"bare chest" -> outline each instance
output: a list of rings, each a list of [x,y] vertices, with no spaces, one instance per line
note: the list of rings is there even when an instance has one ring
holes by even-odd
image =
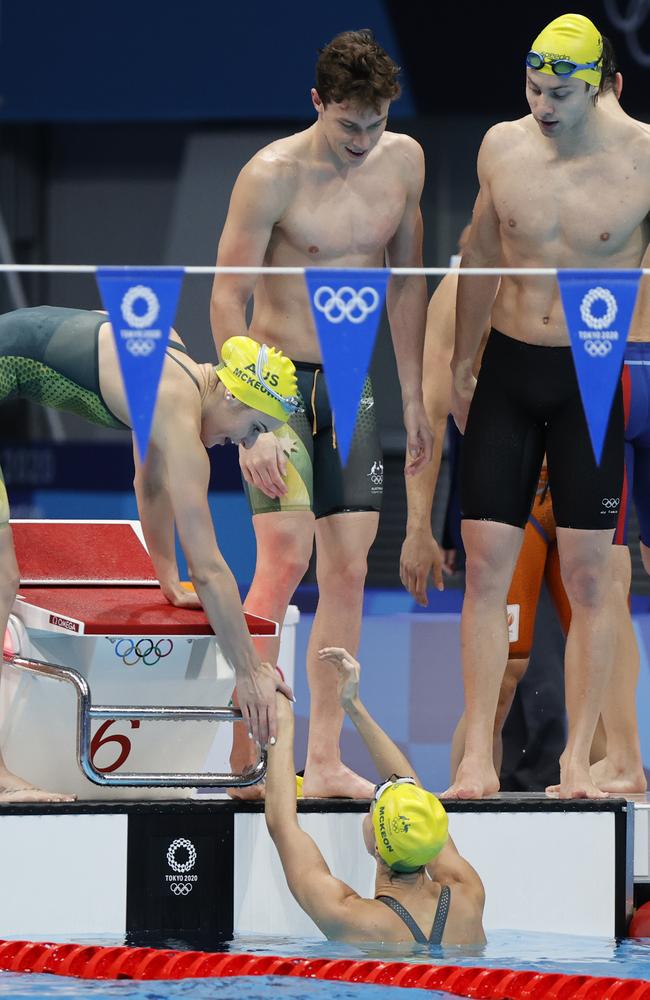
[[[492,185],[493,199],[499,220],[503,244],[510,257],[542,257],[549,253],[559,263],[567,263],[557,256],[565,253],[569,260],[611,258],[636,247],[635,235],[643,224],[648,211],[648,193],[632,164],[603,162],[585,165],[566,164],[550,167],[531,161],[522,170],[498,177]]]
[[[324,184],[306,181],[301,185],[288,210],[275,228],[272,241],[278,248],[283,245],[309,262],[318,263],[337,262],[376,263],[395,234],[404,213],[405,193],[402,187],[377,178],[372,178],[364,183],[347,184],[339,182]]]

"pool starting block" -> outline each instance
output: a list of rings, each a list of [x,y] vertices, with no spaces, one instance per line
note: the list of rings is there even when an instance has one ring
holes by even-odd
[[[137,521],[12,521],[21,584],[7,631],[15,658],[4,667],[0,700],[0,739],[7,766],[36,785],[76,794],[80,799],[117,798],[188,797],[192,787],[249,784],[263,776],[263,761],[246,777],[229,775],[229,767],[214,772],[215,724],[237,720],[241,713],[228,707],[234,686],[234,672],[224,657],[204,611],[172,607],[162,595]],[[246,621],[252,638],[279,634],[276,622],[246,613]],[[225,747],[232,732],[228,725],[220,740]],[[212,770],[205,772],[208,754]]]

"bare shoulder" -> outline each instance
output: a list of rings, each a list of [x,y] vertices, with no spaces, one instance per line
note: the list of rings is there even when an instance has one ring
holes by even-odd
[[[424,153],[420,144],[412,137],[403,133],[385,132],[380,142],[385,154],[395,166],[402,176],[406,178],[412,178],[417,182],[422,181],[424,174]]]
[[[300,162],[300,148],[301,144],[296,136],[290,136],[276,140],[258,151],[244,166],[240,173],[238,182],[253,186],[257,188],[263,187],[275,193],[291,190],[295,186],[298,177]]]
[[[488,156],[499,156],[507,152],[512,152],[521,142],[525,141],[529,128],[531,115],[521,119],[497,123],[486,132],[481,147],[481,154]]]

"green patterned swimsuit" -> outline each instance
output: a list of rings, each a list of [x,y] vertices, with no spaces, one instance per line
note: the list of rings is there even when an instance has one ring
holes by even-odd
[[[108,321],[108,316],[92,311],[45,306],[18,310],[0,316],[0,402],[22,398],[79,415],[90,421],[107,427],[129,429],[108,408],[102,396],[99,383],[98,334],[101,325]],[[4,481],[0,469],[0,525],[9,519],[9,510]]]

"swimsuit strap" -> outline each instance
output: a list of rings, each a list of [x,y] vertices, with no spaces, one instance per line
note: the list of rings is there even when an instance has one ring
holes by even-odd
[[[451,897],[451,888],[447,885],[443,885],[441,890],[434,920],[429,940],[429,944],[441,944],[444,931],[449,912]]]
[[[408,927],[417,943],[439,945],[441,944],[450,906],[451,896],[451,888],[447,885],[442,885],[431,932],[428,940],[410,913],[402,904],[392,897],[384,895],[375,898],[386,905],[396,913]]]
[[[382,895],[375,898],[386,905],[396,913],[402,920],[410,930],[416,942],[423,944],[428,943],[426,937],[410,913],[397,900],[390,896],[386,896]]]
[[[170,348],[173,348],[178,351],[187,355],[188,355],[187,348],[182,344],[173,341],[169,341],[166,353],[173,360],[185,371],[194,383],[199,391],[200,392],[200,386],[197,379],[183,362],[178,358],[176,356],[169,353]]]

